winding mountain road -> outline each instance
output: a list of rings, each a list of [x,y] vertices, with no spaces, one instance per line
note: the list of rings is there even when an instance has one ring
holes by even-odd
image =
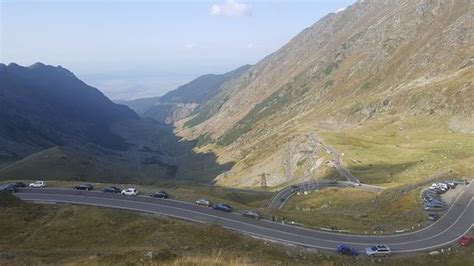
[[[318,140],[314,135],[312,135],[312,139],[313,137],[319,144],[322,148],[328,152],[329,152],[334,155],[334,165],[340,175],[344,177],[350,182],[357,183],[355,184],[360,184],[360,181],[349,171],[345,168],[342,164],[341,154],[337,151],[331,147]]]
[[[394,253],[406,253],[433,250],[453,243],[473,227],[474,217],[474,184],[472,181],[469,186],[465,187],[447,213],[436,222],[425,228],[414,232],[395,235],[372,236],[366,235],[354,235],[314,230],[276,223],[266,220],[253,220],[234,213],[226,213],[184,202],[173,200],[162,200],[143,196],[133,197],[90,191],[78,191],[67,189],[22,189],[15,195],[23,200],[44,203],[62,203],[97,206],[160,214],[201,223],[212,223],[246,234],[280,243],[292,244],[306,247],[324,250],[335,250],[338,244],[345,243],[359,250],[374,244],[386,244],[390,246]]]
[[[269,208],[276,209],[282,209],[289,199],[298,192],[310,188],[310,190],[321,189],[332,187],[350,187],[373,192],[380,192],[385,189],[382,187],[363,184],[348,170],[342,165],[341,155],[336,150],[320,141],[314,134],[310,134],[309,137],[313,143],[316,143],[328,152],[334,155],[334,165],[340,176],[346,177],[347,182],[340,181],[336,182],[327,180],[313,181],[309,181],[295,184],[285,187],[277,192],[275,194],[271,199],[268,205]],[[285,159],[285,164],[287,167],[287,172],[288,180],[292,180],[294,178],[288,174],[288,169],[291,164],[289,158]],[[289,170],[289,174],[293,171]],[[287,158],[289,155],[286,155]]]

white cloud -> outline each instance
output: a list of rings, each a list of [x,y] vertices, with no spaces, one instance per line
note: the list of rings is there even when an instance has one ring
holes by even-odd
[[[251,7],[250,5],[243,3],[238,0],[227,0],[225,3],[221,4],[216,4],[212,5],[210,13],[214,16],[240,17],[241,16],[250,16],[252,12]]]
[[[192,49],[196,47],[197,45],[194,43],[187,43],[186,45],[185,43],[185,48],[188,49]]]

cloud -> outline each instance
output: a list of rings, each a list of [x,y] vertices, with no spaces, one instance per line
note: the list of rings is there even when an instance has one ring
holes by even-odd
[[[225,3],[221,4],[216,4],[212,5],[210,13],[214,16],[240,17],[241,16],[249,16],[252,14],[252,10],[250,5],[243,3],[238,0],[227,0]]]
[[[194,43],[187,43],[186,45],[185,43],[185,48],[188,49],[194,49],[197,45]]]

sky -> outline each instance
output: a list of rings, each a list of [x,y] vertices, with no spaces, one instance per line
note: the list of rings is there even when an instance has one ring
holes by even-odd
[[[0,0],[0,62],[7,64],[13,62],[23,65],[30,65],[37,62],[53,65],[60,65],[70,70],[87,83],[97,87],[113,100],[127,100],[144,97],[159,96],[200,75],[211,73],[224,73],[245,64],[254,64],[282,46],[305,28],[310,26],[326,14],[340,10],[352,4],[355,0],[268,0],[264,1],[240,0],[170,0],[166,1],[138,0]]]

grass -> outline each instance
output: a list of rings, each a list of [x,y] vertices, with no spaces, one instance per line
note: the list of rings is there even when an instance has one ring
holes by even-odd
[[[325,132],[321,133],[327,143],[331,144],[338,150],[344,153],[343,160],[345,165],[364,183],[385,185],[391,187],[400,186],[406,184],[419,182],[431,176],[462,177],[470,176],[474,171],[474,139],[471,134],[458,133],[450,131],[446,118],[408,118],[401,120],[396,117],[389,119],[379,119],[368,123],[363,127],[344,130],[340,132]]]
[[[397,230],[406,229],[410,230],[418,224],[425,225],[426,221],[425,214],[421,207],[421,203],[419,199],[419,189],[408,190],[403,193],[398,190],[390,190],[379,193],[357,190],[350,188],[331,188],[319,191],[315,191],[311,194],[307,195],[301,195],[293,197],[284,208],[273,213],[278,219],[293,220],[307,226],[319,228],[337,228],[337,230],[346,230],[352,232],[372,234],[375,231],[379,232],[392,233]]]
[[[97,163],[91,160],[86,156],[82,154],[73,152],[66,148],[56,147],[31,155],[0,170],[0,178],[4,179],[11,178],[11,176],[22,179],[28,179],[36,177],[41,178],[48,176],[54,179],[71,178],[75,178],[79,179],[92,176],[106,180],[112,180],[111,174]]]
[[[152,215],[146,215],[125,211],[101,208],[60,205],[42,205],[25,203],[8,194],[0,193],[0,226],[2,233],[0,240],[0,265],[60,264],[81,265],[127,265],[136,264],[159,265],[329,265],[363,265],[374,264],[371,259],[361,256],[357,258],[341,257],[302,248],[272,244],[236,233],[211,224],[201,225],[174,219],[162,218]],[[396,257],[383,261],[389,265],[399,264],[408,265],[432,265],[437,262],[449,265],[460,265],[468,263],[474,249],[456,248],[448,254],[432,257],[424,255],[413,257]]]

